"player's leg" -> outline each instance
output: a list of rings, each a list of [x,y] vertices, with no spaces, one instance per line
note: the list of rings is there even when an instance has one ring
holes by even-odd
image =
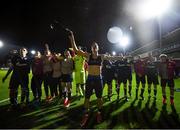
[[[76,96],[78,97],[80,93],[80,84],[76,84]]]
[[[60,77],[58,82],[58,86],[59,90],[58,88],[59,92],[59,97],[62,97],[62,88],[61,83],[62,81],[62,77]]]
[[[72,88],[72,80],[73,82],[72,75],[71,74],[67,74],[67,76],[66,74],[64,79],[65,85],[65,89],[64,90],[66,94],[66,99],[65,97],[64,103],[65,107],[69,107],[70,105],[70,101],[72,93],[71,94]]]
[[[126,101],[128,101],[127,94],[127,76],[125,75],[122,79],[124,91],[124,97]]]
[[[66,83],[65,82],[61,82],[62,90],[62,98],[65,99],[66,97]]]
[[[80,87],[81,85],[81,89],[80,93],[82,97],[85,95],[85,84],[81,84]]]
[[[38,101],[41,102],[42,93],[42,89],[41,85],[42,87],[42,82],[43,80],[41,76],[38,76],[37,78],[38,82],[37,80],[38,84],[37,87]]]
[[[108,97],[109,101],[111,101],[112,93],[112,82],[109,82],[108,85]]]
[[[33,76],[31,80],[31,89],[33,94],[34,100],[33,98],[34,102],[37,98],[37,90],[36,86],[37,88],[36,84],[37,86],[35,76]]]
[[[74,74],[76,83],[76,96],[78,97],[80,93],[80,72],[78,71],[77,73],[77,70]]]
[[[81,127],[85,126],[86,125],[89,118],[90,103],[90,98],[93,92],[93,90],[92,79],[91,81],[88,77],[86,84],[85,94],[84,107],[84,113],[81,123],[80,122]]]
[[[48,101],[52,101],[54,97],[55,94],[54,93],[55,81],[54,83],[53,78],[50,72],[48,75],[48,88],[50,91],[50,93],[51,97],[50,95]]]
[[[80,88],[81,86],[81,92],[80,90],[81,96],[84,96],[85,94],[85,83],[86,79],[85,76],[85,72],[81,72],[81,74],[80,78],[81,76],[80,81],[80,86],[81,84]]]
[[[17,97],[18,93],[18,89],[13,88],[14,86],[10,88],[9,91],[9,99],[11,100],[9,100],[11,104],[10,109],[9,107],[8,111],[15,110],[17,108],[18,102]]]
[[[49,85],[51,98],[53,99],[55,95],[55,88],[56,84],[55,80],[56,82],[55,78],[51,77],[51,82],[49,79]]]
[[[169,79],[168,81],[168,85],[170,89],[170,101],[171,105],[174,105],[174,79]]]
[[[59,96],[58,95],[58,88],[59,82],[59,78],[55,78],[54,91],[55,97]]]
[[[67,89],[68,97],[69,101],[71,98],[72,88],[71,90],[72,86],[72,82],[67,82]]]
[[[69,82],[64,83],[67,84],[65,86],[66,96],[64,101],[64,105],[65,107],[69,107],[70,106],[71,94],[71,90],[72,84],[73,83]]]
[[[63,92],[62,91],[63,95],[63,101],[64,107],[69,107],[68,93],[68,87],[67,82],[62,82]]]
[[[166,86],[167,80],[165,79],[161,79],[161,83],[162,91],[163,100],[163,104],[166,104]]]
[[[11,105],[9,109],[7,110],[9,111],[13,110],[17,108],[18,100],[17,101],[18,93],[18,88],[19,84],[17,79],[13,76],[11,76],[9,84],[9,97]]]
[[[29,98],[29,89],[28,85],[29,83],[29,79],[28,75],[25,75],[21,77],[20,80],[21,87],[22,93],[21,99],[21,103],[25,103],[24,102],[26,98],[26,104],[28,104],[30,99]]]
[[[97,104],[98,110],[97,115],[96,119],[97,117],[97,123],[100,123],[102,120],[102,110],[103,102],[102,98],[103,88],[103,82],[100,78],[99,80],[96,80],[94,84],[95,86],[94,87],[97,99]]]
[[[48,84],[48,78],[47,74],[44,74],[43,79],[44,85],[44,89],[46,97],[46,101],[48,101],[49,97],[49,93]]]
[[[80,88],[81,85],[78,83],[76,85],[76,97],[79,97],[81,95]]]
[[[12,75],[9,82],[9,96],[11,105],[9,109],[8,110],[8,111],[13,110],[17,108],[18,100],[17,101],[18,94],[18,90],[19,82],[18,78],[14,75],[12,73]]]
[[[87,124],[89,117],[89,111],[90,105],[89,107],[90,98],[88,98],[86,97],[84,101],[84,112],[82,113],[84,113],[81,121],[80,126],[83,127]]]

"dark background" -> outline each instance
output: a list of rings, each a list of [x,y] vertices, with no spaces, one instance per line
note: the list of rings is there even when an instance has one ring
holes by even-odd
[[[51,30],[50,25],[55,19],[60,21],[67,27],[74,31],[76,41],[78,45],[86,46],[88,49],[90,46],[92,41],[98,42],[102,52],[115,50],[116,51],[123,51],[115,45],[109,43],[107,39],[107,32],[110,27],[115,26],[119,26],[122,30],[130,35],[131,39],[131,46],[126,49],[129,51],[133,50],[141,46],[158,38],[158,28],[157,19],[153,19],[146,21],[140,21],[136,20],[136,17],[132,15],[132,9],[134,4],[141,0],[48,0],[44,1],[38,0],[26,0],[22,1],[9,0],[1,2],[0,15],[0,38],[4,43],[4,47],[0,49],[0,58],[4,57],[10,49],[19,47],[24,46],[30,49],[36,49],[42,50],[44,43],[48,43],[52,51],[62,51],[70,47],[66,34],[61,27]],[[161,19],[162,23],[162,29],[163,35],[175,29],[180,27],[180,0],[174,0],[174,4],[169,13]],[[147,31],[151,31],[152,34],[151,37],[145,38],[140,34]],[[129,26],[133,26],[133,30],[129,30]],[[133,13],[137,13],[134,10]],[[129,4],[132,6],[127,6]]]

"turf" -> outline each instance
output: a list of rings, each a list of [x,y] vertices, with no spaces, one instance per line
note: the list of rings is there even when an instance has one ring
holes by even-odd
[[[91,113],[89,121],[86,128],[107,129],[117,129],[140,128],[180,128],[180,118],[179,120],[180,112],[180,92],[175,92],[175,106],[171,107],[169,100],[169,89],[167,86],[167,96],[168,98],[167,105],[163,106],[162,103],[162,95],[160,85],[158,88],[157,101],[152,98],[148,99],[147,90],[147,85],[146,87],[145,96],[145,100],[135,100],[135,81],[133,80],[132,96],[128,102],[125,102],[122,97],[123,93],[123,89],[121,85],[121,89],[120,93],[121,97],[120,100],[116,100],[116,94],[114,85],[113,81],[113,98],[111,102],[107,100],[107,86],[105,86],[103,94],[104,99],[103,112],[103,122],[99,124],[96,123],[96,99],[94,94],[91,98]],[[27,108],[23,109],[19,109],[15,111],[8,112],[7,109],[9,107],[8,94],[8,86],[9,78],[5,83],[0,85],[0,128],[27,128],[31,129],[50,128],[62,129],[73,128],[80,128],[79,124],[82,118],[83,102],[84,98],[79,100],[74,96],[71,102],[71,106],[67,109],[64,108],[60,99],[56,99],[51,103],[47,103],[43,102],[40,107],[39,105],[33,103]],[[176,78],[175,83],[177,89],[180,85],[180,80]],[[5,75],[6,71],[0,71],[0,79],[2,79],[2,76]],[[73,94],[75,94],[75,86],[73,86]],[[132,79],[135,79],[134,74]],[[43,98],[44,96],[44,90],[43,92]],[[31,100],[32,98],[32,92],[31,94]]]

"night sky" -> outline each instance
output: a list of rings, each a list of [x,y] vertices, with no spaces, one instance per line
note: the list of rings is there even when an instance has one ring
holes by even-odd
[[[6,2],[1,2],[0,15],[0,39],[5,43],[4,48],[0,50],[1,57],[5,55],[8,49],[24,46],[30,49],[42,49],[44,43],[48,43],[52,51],[62,51],[66,48],[70,47],[66,34],[61,27],[57,26],[53,31],[50,27],[54,20],[60,21],[64,26],[69,28],[74,31],[75,36],[77,44],[89,48],[92,41],[97,41],[100,46],[101,52],[116,50],[117,51],[121,51],[121,49],[110,43],[107,39],[107,32],[109,28],[113,26],[117,26],[127,33],[128,33],[131,38],[131,46],[126,50],[130,51],[135,49],[144,44],[152,41],[158,38],[158,30],[157,19],[153,19],[146,21],[140,21],[133,15],[137,11],[132,9],[135,4],[142,0],[45,0],[47,1],[36,0],[32,1],[28,0],[21,1],[9,0],[4,1]],[[163,35],[175,29],[180,27],[180,0],[175,0],[170,12],[162,17],[162,27]],[[151,37],[145,37],[140,34],[148,31],[151,33]],[[133,26],[133,30],[129,30],[129,26]]]

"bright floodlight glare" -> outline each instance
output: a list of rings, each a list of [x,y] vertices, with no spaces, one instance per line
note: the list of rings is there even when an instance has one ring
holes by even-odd
[[[173,0],[144,0],[139,7],[139,11],[137,12],[140,12],[140,17],[146,18],[146,19],[154,17],[160,16],[164,13],[169,9],[171,5]]]
[[[0,47],[1,49],[4,45],[2,41],[0,41]]]
[[[31,54],[33,55],[37,52],[35,50],[31,50]]]
[[[107,37],[109,41],[110,42],[115,44],[119,42],[119,38],[120,40],[123,34],[122,30],[118,27],[112,27],[108,30]]]
[[[114,52],[113,50],[112,55],[115,56],[116,54],[115,50]]]
[[[133,29],[131,25],[129,28],[129,30],[132,30]]]
[[[128,36],[123,36],[122,39],[121,39],[119,44],[124,48],[129,44],[130,40]]]

